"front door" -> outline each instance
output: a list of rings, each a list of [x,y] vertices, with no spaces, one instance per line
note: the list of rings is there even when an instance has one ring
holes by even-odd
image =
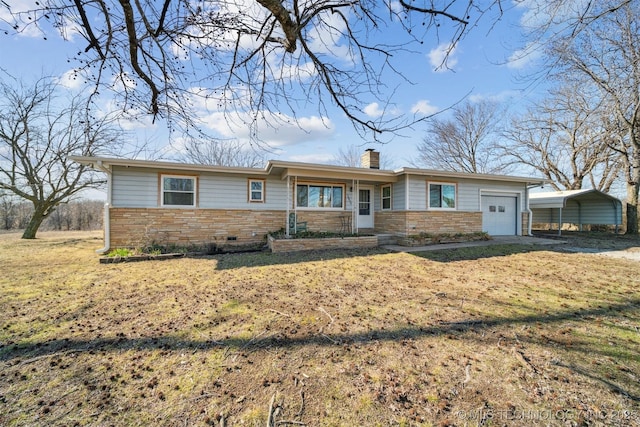
[[[358,195],[358,229],[369,228],[374,228],[373,207],[373,189],[365,187],[360,187]]]

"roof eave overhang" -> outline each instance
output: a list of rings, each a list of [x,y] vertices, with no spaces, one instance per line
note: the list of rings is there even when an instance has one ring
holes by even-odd
[[[397,182],[398,178],[394,171],[363,168],[328,165],[321,165],[291,162],[275,161],[270,161],[267,169],[273,174],[278,174],[282,180],[291,177],[314,179],[358,180],[370,182],[385,183]]]
[[[465,173],[461,172],[442,171],[413,168],[403,168],[393,172],[398,175],[405,174],[418,175],[427,177],[442,178],[485,180],[509,182],[517,182],[530,185],[539,185],[548,184],[552,182],[551,180],[545,178],[502,175]]]
[[[69,156],[69,159],[82,164],[90,166],[94,168],[98,165],[109,168],[112,166],[129,167],[164,170],[208,173],[222,173],[266,176],[268,173],[266,169],[239,167],[231,167],[193,164],[161,161],[136,160],[96,157],[76,156]]]
[[[616,203],[621,203],[620,200],[615,197],[601,191],[593,189],[588,190],[581,190],[573,194],[560,195],[551,193],[552,195],[545,198],[544,193],[540,193],[540,195],[535,196],[530,199],[530,206],[533,208],[566,208],[568,200],[578,199],[584,197],[593,197],[607,200]]]

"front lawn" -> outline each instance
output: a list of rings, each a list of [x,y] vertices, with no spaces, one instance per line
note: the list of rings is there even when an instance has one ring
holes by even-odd
[[[0,235],[0,426],[147,425],[284,426],[497,425],[640,425],[640,262],[562,251],[561,247],[478,247],[456,252],[414,254],[369,250],[311,252],[295,254],[247,253],[124,264],[99,264],[93,249],[101,247],[100,233],[43,233],[38,240],[22,241],[16,233]]]

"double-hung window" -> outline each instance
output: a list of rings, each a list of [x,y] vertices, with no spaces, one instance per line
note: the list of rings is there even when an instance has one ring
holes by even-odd
[[[161,182],[162,206],[196,207],[196,177],[168,175],[161,175]]]
[[[343,203],[344,186],[340,185],[330,185],[303,184],[297,185],[296,194],[296,206],[305,208],[343,208]]]
[[[248,184],[249,188],[249,202],[265,202],[265,181],[261,179],[250,179]]]
[[[386,185],[381,188],[381,198],[382,210],[390,210],[392,207],[391,189],[391,185]]]
[[[430,182],[428,185],[428,193],[429,209],[449,209],[451,210],[456,209],[456,197],[457,187],[455,183],[450,183]]]

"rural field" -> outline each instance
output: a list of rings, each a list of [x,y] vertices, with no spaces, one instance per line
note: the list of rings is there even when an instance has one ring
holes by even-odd
[[[37,240],[22,241],[17,234],[0,234],[0,426],[579,426],[640,426],[640,261],[570,251],[569,247],[640,249],[640,241],[621,236],[582,237],[564,246],[497,246],[408,254],[381,250],[320,252],[280,255],[265,253],[231,254],[134,263],[100,264],[94,250],[102,246],[101,232],[45,232]]]

